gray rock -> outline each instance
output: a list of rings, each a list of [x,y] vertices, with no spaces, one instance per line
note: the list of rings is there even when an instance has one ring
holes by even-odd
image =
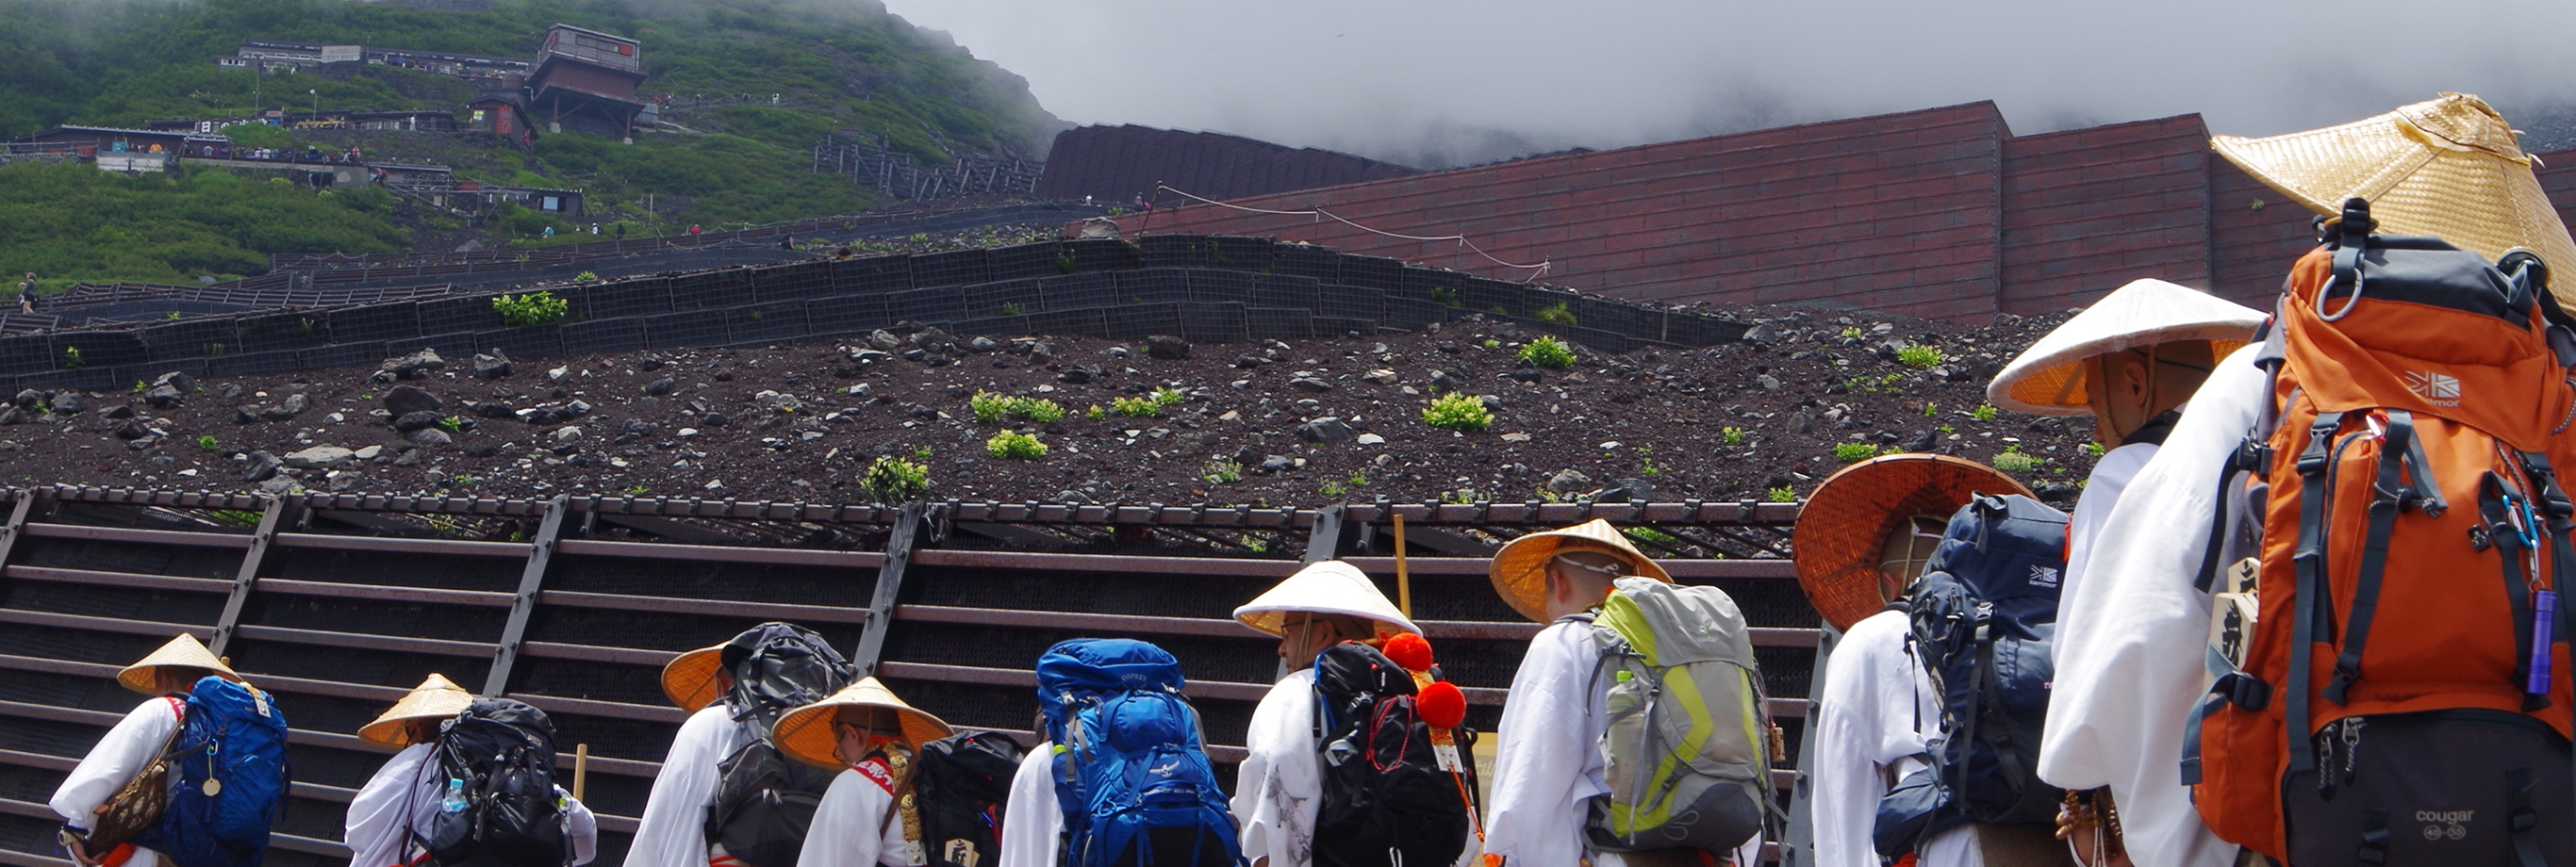
[[[1354,438],[1354,442],[1361,445],[1375,445],[1382,444],[1386,441],[1383,436],[1373,433],[1363,433],[1358,435]]]
[[[283,460],[286,466],[301,469],[332,469],[348,462],[354,457],[354,450],[341,447],[324,445],[311,447],[286,455]]]
[[[676,381],[672,378],[662,378],[647,384],[644,389],[645,394],[653,396],[663,396],[672,393],[676,386]]]
[[[1192,346],[1186,339],[1172,335],[1149,335],[1144,340],[1146,354],[1153,358],[1169,360],[1185,359],[1190,357]]]
[[[580,426],[566,426],[558,429],[549,434],[550,438],[559,443],[569,443],[578,439],[585,433]]]
[[[255,405],[234,407],[233,421],[237,424],[251,424],[262,420],[265,409]]]
[[[1543,372],[1535,368],[1517,368],[1504,373],[1504,376],[1517,381],[1534,384],[1541,382],[1544,378]]]
[[[1623,478],[1615,481],[1612,485],[1593,494],[1592,499],[1601,502],[1636,502],[1651,501],[1654,493],[1652,485],[1640,479],[1632,478]]]
[[[1335,443],[1353,438],[1357,434],[1348,424],[1338,417],[1327,416],[1312,420],[1298,426],[1294,431],[1297,436],[1308,441],[1318,443]]]
[[[292,478],[279,477],[270,479],[261,483],[259,487],[262,492],[277,495],[285,495],[293,493],[300,488],[299,482]]]
[[[417,412],[434,411],[443,408],[444,402],[433,394],[416,386],[402,385],[388,390],[381,396],[381,403],[387,411],[397,417]]]
[[[1063,382],[1070,384],[1086,384],[1092,382],[1098,378],[1101,372],[1098,368],[1084,365],[1076,365],[1067,368],[1060,373],[1058,379]]]
[[[1276,455],[1268,455],[1261,460],[1256,468],[1259,473],[1270,474],[1288,470],[1294,466],[1294,461],[1286,456]]]
[[[1929,452],[1933,450],[1937,437],[1937,432],[1930,430],[1926,430],[1903,444],[1902,450],[1906,452],[1915,453]]]
[[[246,462],[243,482],[259,482],[267,480],[274,476],[282,464],[279,458],[264,450],[251,452]]]
[[[305,393],[294,393],[279,403],[278,408],[282,410],[290,417],[310,409],[311,401]]]
[[[411,432],[408,436],[411,442],[424,446],[440,446],[452,444],[454,439],[445,431],[434,427]]]
[[[1032,344],[1028,353],[1030,362],[1034,364],[1043,365],[1053,362],[1059,354],[1057,346],[1050,341],[1039,341]]]
[[[510,403],[499,401],[488,401],[479,403],[473,405],[472,410],[475,415],[481,418],[492,419],[505,419],[513,417],[515,409]]]
[[[197,381],[187,374],[176,371],[172,371],[162,374],[152,381],[150,385],[169,385],[184,394],[193,394],[201,391]]]
[[[971,351],[979,353],[991,353],[999,350],[1001,346],[987,337],[978,336],[968,342],[968,347]]]
[[[1397,384],[1399,377],[1396,371],[1386,368],[1377,368],[1369,371],[1362,375],[1361,379],[1372,384],[1384,386]]]
[[[1576,470],[1569,468],[1556,473],[1544,484],[1548,491],[1562,495],[1568,495],[1591,489],[1593,480],[1588,476]]]
[[[139,419],[127,419],[115,426],[111,432],[113,436],[125,440],[139,440],[155,434]]]
[[[890,353],[902,347],[904,341],[885,329],[878,329],[871,332],[867,338],[867,344],[873,349]]]
[[[1783,387],[1782,381],[1771,375],[1766,373],[1755,376],[1755,383],[1768,392],[1777,392]]]
[[[186,394],[172,384],[155,385],[144,392],[143,399],[150,406],[157,409],[169,409],[184,405]]]
[[[661,429],[661,425],[639,419],[631,419],[623,424],[623,432],[640,436],[650,436],[658,433]]]
[[[64,392],[57,395],[52,404],[52,411],[57,414],[67,415],[82,412],[88,409],[88,400],[86,396],[77,392]]]
[[[102,418],[115,419],[121,419],[134,417],[135,413],[130,404],[119,404],[97,411]]]
[[[1334,387],[1332,383],[1316,377],[1300,377],[1290,380],[1290,386],[1311,393],[1319,393],[1331,391]]]
[[[1745,343],[1764,344],[1773,342],[1776,338],[1775,332],[1767,325],[1757,324],[1745,330],[1740,339]]]
[[[285,421],[293,419],[297,413],[283,405],[259,408],[256,416],[261,420],[272,421]],[[236,421],[243,420],[237,416]]]
[[[44,403],[54,395],[50,392],[45,392],[32,389],[24,389],[15,395],[13,403],[20,408],[32,410]]]
[[[1787,424],[1790,433],[1798,435],[1813,434],[1815,419],[1813,415],[1801,409],[1789,417]]]
[[[410,467],[418,465],[423,459],[425,451],[417,448],[408,448],[404,452],[393,459],[392,464],[399,467]]]
[[[233,383],[225,383],[219,386],[218,391],[223,398],[228,400],[238,398],[244,391],[240,385]]]
[[[425,377],[428,372],[444,369],[447,363],[434,349],[424,348],[416,352],[386,359],[372,377],[371,381],[384,382]]]
[[[1479,396],[1479,400],[1488,411],[1500,411],[1504,406],[1504,400],[1496,395],[1486,394]]]
[[[477,378],[486,379],[495,379],[511,375],[514,371],[514,362],[501,350],[496,348],[487,354],[477,354],[472,359],[472,375]]]
[[[853,361],[863,365],[874,365],[887,362],[896,357],[888,352],[869,348],[871,349],[862,349],[849,353],[848,357]]]
[[[1459,390],[1461,384],[1458,379],[1445,370],[1434,370],[1430,377],[1430,385],[1435,389],[1441,392],[1453,392]]]
[[[445,417],[436,411],[423,411],[403,414],[393,420],[392,427],[397,431],[406,433],[438,426]]]

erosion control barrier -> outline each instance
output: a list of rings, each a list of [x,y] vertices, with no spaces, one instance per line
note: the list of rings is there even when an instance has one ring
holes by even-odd
[[[754,623],[779,618],[812,627],[911,702],[961,727],[1007,731],[1031,743],[1035,658],[1048,645],[1068,637],[1135,637],[1164,645],[1183,661],[1222,779],[1231,782],[1253,706],[1279,672],[1274,640],[1233,622],[1229,612],[1312,559],[1346,558],[1396,598],[1392,517],[1404,515],[1413,615],[1471,701],[1470,725],[1490,733],[1526,641],[1541,628],[1514,615],[1484,578],[1491,551],[1512,537],[1600,516],[1621,524],[1681,582],[1725,587],[1750,618],[1773,713],[1797,749],[1819,634],[1786,556],[1796,503],[1349,504],[1314,511],[1220,506],[955,502],[886,506],[590,497],[539,501],[303,494],[275,498],[78,488],[7,490],[0,558],[0,864],[56,867],[50,792],[108,728],[142,699],[115,684],[114,672],[181,631],[197,635],[278,700],[291,724],[292,804],[276,830],[268,863],[281,867],[338,867],[349,857],[339,838],[346,802],[390,753],[357,740],[353,732],[430,673],[545,709],[560,728],[560,749],[589,745],[588,803],[601,815],[600,864],[618,864],[681,713],[662,697],[657,671],[678,652],[719,642]]]
[[[1747,326],[1700,311],[1652,306],[1258,238],[1164,235],[1137,240],[1064,240],[985,249],[729,268],[548,288],[570,304],[568,322],[512,328],[494,311],[492,294],[463,294],[335,308],[203,317],[132,327],[0,336],[0,389],[117,389],[176,369],[199,377],[274,373],[364,364],[428,347],[454,358],[498,349],[523,358],[658,349],[769,345],[847,339],[907,321],[967,335],[1052,334],[1126,338],[1165,333],[1216,342],[1372,335],[1383,329],[1415,329],[1473,314],[1510,319],[1608,353],[1648,346],[1693,347],[1738,340]]]

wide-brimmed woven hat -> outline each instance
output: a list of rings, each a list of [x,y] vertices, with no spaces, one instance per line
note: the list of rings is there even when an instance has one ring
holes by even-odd
[[[684,652],[666,664],[662,673],[662,686],[668,699],[682,709],[693,713],[716,701],[723,693],[718,684],[718,676],[723,670],[721,655],[726,645],[719,644]]]
[[[773,729],[773,742],[789,756],[815,766],[837,769],[848,766],[836,754],[837,737],[831,724],[843,707],[881,708],[894,711],[900,720],[904,740],[916,750],[922,744],[950,736],[952,728],[936,716],[915,708],[904,702],[874,677],[866,677],[823,700],[796,708],[781,716]]]
[[[1508,542],[1496,553],[1488,574],[1498,594],[1517,612],[1535,622],[1548,623],[1544,599],[1546,592],[1546,568],[1549,560],[1561,551],[1588,550],[1622,556],[1633,562],[1636,574],[1669,583],[1669,573],[1640,551],[1606,520],[1597,519],[1571,527],[1527,534]]]
[[[2520,247],[2539,255],[2553,273],[2552,289],[2563,305],[2576,300],[2576,258],[2576,244],[2535,175],[2536,161],[2522,151],[2508,121],[2474,95],[2445,93],[2436,99],[2401,107],[2389,113],[2343,125],[2264,138],[2213,136],[2213,148],[2263,183],[2321,214],[2338,217],[2347,198],[2366,199],[2381,234],[2431,235],[2494,259]]]
[[[184,667],[208,670],[229,680],[240,681],[245,680],[191,634],[181,634],[140,660],[120,670],[117,681],[127,689],[148,695],[157,694],[155,678],[158,669],[164,667]]]
[[[451,718],[465,710],[474,701],[475,695],[439,674],[433,673],[380,716],[360,729],[357,734],[362,740],[384,746],[400,748],[412,744],[408,723],[417,720]]]
[[[1880,596],[1879,558],[1887,536],[1918,514],[1946,519],[1978,494],[2031,494],[2027,488],[1992,467],[1948,455],[1909,453],[1881,456],[1847,466],[1826,479],[1803,504],[1793,529],[1794,563],[1802,588],[1816,610],[1839,631],[1881,610],[1886,603]]]
[[[1347,615],[1383,624],[1382,630],[1420,634],[1421,630],[1397,609],[1362,570],[1345,562],[1329,560],[1310,564],[1234,612],[1235,618],[1247,626],[1272,635],[1282,635],[1288,612]]]
[[[2219,359],[2245,344],[2266,314],[2198,290],[2157,279],[2139,279],[2121,287],[2048,333],[2008,363],[1987,387],[1989,401],[2001,409],[2045,415],[2078,415],[2091,413],[2081,362],[2092,357],[2129,349],[2200,339],[2211,344],[2210,359]]]

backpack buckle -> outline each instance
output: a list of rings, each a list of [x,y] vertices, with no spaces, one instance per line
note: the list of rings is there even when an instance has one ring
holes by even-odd
[[[2233,469],[2261,474],[2268,469],[2273,457],[2273,450],[2268,443],[2256,440],[2249,436],[2241,441],[2230,459]]]
[[[2218,678],[2213,684],[2211,691],[2225,700],[2249,712],[2259,712],[2268,706],[2271,690],[2269,685],[2251,674],[2241,671],[2232,671]]]

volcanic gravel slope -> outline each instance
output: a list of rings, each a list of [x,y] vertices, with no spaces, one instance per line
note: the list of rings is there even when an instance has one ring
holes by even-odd
[[[16,411],[0,411],[0,458],[10,485],[77,484],[171,490],[293,490],[534,497],[563,493],[845,503],[874,501],[858,479],[879,455],[917,460],[928,469],[928,499],[1306,506],[1364,500],[1771,499],[1780,487],[1802,497],[1842,462],[1837,443],[1938,450],[1989,462],[2010,447],[2029,457],[2024,480],[2064,507],[2091,466],[2087,421],[2008,414],[1980,420],[1984,382],[2000,364],[2064,317],[2012,318],[1978,328],[1868,314],[1743,307],[1732,315],[1760,325],[1739,345],[1605,355],[1583,349],[1570,371],[1521,366],[1515,351],[1534,331],[1470,317],[1432,332],[1280,343],[1195,345],[1185,358],[1151,357],[1143,341],[1004,335],[895,334],[892,352],[867,352],[868,342],[517,359],[510,375],[481,379],[468,358],[403,383],[371,381],[371,367],[223,378],[195,384],[175,407],[153,408],[142,393],[20,394]],[[1001,460],[985,448],[1002,423],[978,423],[968,405],[978,391],[1052,399],[1069,412],[1053,424],[1015,423],[1050,446],[1041,460]],[[1435,388],[1485,396],[1496,407],[1489,431],[1453,434],[1420,420]],[[387,402],[420,398],[397,384],[424,390],[458,429],[397,433]],[[1088,409],[1168,387],[1185,396],[1155,417],[1086,417]],[[1348,425],[1347,438],[1321,443],[1299,435],[1301,425],[1328,416]],[[1925,368],[1895,360],[1897,345],[1937,346],[1947,360]],[[577,418],[547,420],[576,402],[590,408]],[[260,474],[273,455],[289,466]]]

